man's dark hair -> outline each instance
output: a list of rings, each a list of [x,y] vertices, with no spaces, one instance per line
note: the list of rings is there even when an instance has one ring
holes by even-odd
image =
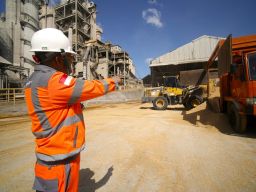
[[[56,52],[35,52],[36,57],[40,60],[40,64],[49,64],[49,60],[50,61],[62,53]]]

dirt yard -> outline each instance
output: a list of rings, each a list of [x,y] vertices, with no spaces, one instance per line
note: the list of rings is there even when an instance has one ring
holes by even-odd
[[[188,192],[206,191],[211,192],[239,192],[243,191],[256,192],[256,131],[250,130],[246,135],[237,135],[230,129],[225,115],[211,112],[204,104],[190,111],[186,111],[180,106],[174,106],[165,111],[156,111],[152,109],[150,104],[129,103],[125,104],[114,104],[89,108],[84,111],[85,120],[87,128],[87,146],[81,155],[81,165],[79,191],[84,192]],[[33,137],[30,130],[30,119],[26,116],[5,118],[0,119],[0,192],[29,192],[33,183],[34,149]]]

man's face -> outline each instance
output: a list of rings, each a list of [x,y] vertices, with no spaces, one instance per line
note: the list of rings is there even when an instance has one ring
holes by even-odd
[[[66,52],[66,57],[69,63],[73,63],[75,60],[75,56],[73,54],[67,53]]]
[[[58,61],[57,63],[58,67],[57,65],[57,70],[61,71],[69,75],[70,73],[73,74],[74,72],[73,68],[72,66],[75,60],[75,59],[74,55],[70,54],[71,53],[66,53],[66,56],[57,56],[60,57],[56,60]],[[64,62],[65,58],[66,57],[68,65],[68,66],[66,66],[67,64]]]
[[[68,61],[70,69],[72,70],[70,71],[72,75],[75,73],[75,55],[68,53],[67,53],[66,57]]]

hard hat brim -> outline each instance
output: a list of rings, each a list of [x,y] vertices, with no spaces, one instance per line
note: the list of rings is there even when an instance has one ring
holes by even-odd
[[[39,49],[41,50],[37,49],[32,49],[28,51],[33,52],[57,52],[58,53],[62,51],[56,50],[43,50]],[[65,51],[65,53],[70,53],[76,55],[77,55],[77,53],[73,51]]]

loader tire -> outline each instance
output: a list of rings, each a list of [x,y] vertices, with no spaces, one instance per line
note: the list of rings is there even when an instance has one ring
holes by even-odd
[[[191,96],[185,104],[184,103],[185,108],[189,110],[190,109],[194,108],[202,103],[203,103],[203,98],[197,95],[193,95],[195,96]]]
[[[188,110],[192,108],[188,103],[189,102],[185,102],[184,104],[183,102],[183,106],[186,107],[184,108]]]
[[[160,97],[158,97],[153,100],[153,106],[155,110],[165,110],[167,108],[168,104],[168,102],[166,98],[162,96]]]
[[[244,133],[247,129],[247,117],[248,116],[239,114],[239,112],[233,104],[231,104],[228,110],[228,115],[230,124],[233,130],[238,133]]]

